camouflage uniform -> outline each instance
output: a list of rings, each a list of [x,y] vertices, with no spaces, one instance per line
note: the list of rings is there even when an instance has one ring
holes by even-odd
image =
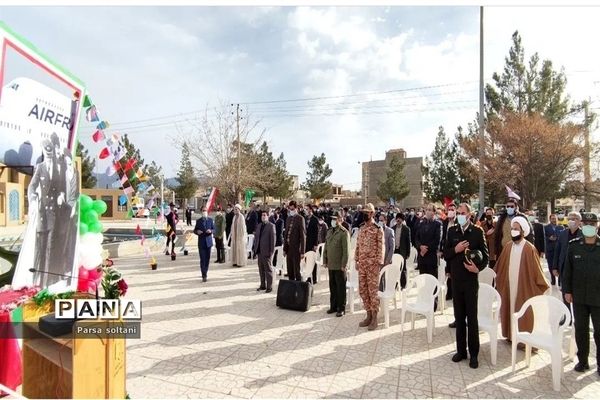
[[[359,230],[355,252],[355,258],[359,276],[359,293],[363,302],[365,310],[377,313],[379,309],[378,289],[380,268],[384,262],[384,249],[383,230],[377,225],[373,223],[367,222]]]

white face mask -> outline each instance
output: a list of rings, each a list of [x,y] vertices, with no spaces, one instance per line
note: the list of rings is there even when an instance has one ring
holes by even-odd
[[[208,212],[207,211],[203,211],[202,214],[202,215],[204,218],[208,217]]]
[[[512,229],[511,232],[511,236],[514,237],[519,237],[521,234],[522,233],[518,230]]]
[[[558,214],[557,216],[559,220],[562,220],[564,218],[564,214]]]
[[[292,217],[296,215],[297,212],[294,210],[289,210],[289,216],[293,216]]]
[[[332,220],[331,223],[331,224],[334,229],[337,225],[337,220]]]
[[[448,211],[448,217],[450,218],[454,218],[456,216],[456,212],[452,210]]]

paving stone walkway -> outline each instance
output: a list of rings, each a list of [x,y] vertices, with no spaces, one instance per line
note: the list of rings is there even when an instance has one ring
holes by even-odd
[[[414,331],[407,322],[402,335],[400,323],[400,310],[392,310],[390,328],[384,330],[383,323],[373,332],[357,326],[365,313],[357,302],[357,313],[338,318],[326,314],[329,293],[327,281],[316,284],[313,307],[306,313],[278,309],[275,305],[275,293],[255,292],[258,285],[258,272],[255,261],[244,268],[233,268],[227,264],[210,266],[208,282],[201,283],[197,250],[186,257],[181,255],[173,263],[168,256],[158,256],[158,270],[152,271],[143,256],[118,258],[115,263],[124,273],[130,287],[128,297],[141,299],[143,304],[142,339],[127,341],[127,390],[132,398],[459,398],[600,398],[600,382],[593,357],[591,371],[581,374],[573,371],[574,363],[567,358],[568,334],[564,346],[565,372],[560,393],[553,391],[549,354],[542,351],[532,357],[531,366],[526,368],[523,352],[519,352],[516,374],[511,372],[510,346],[501,339],[498,344],[498,361],[496,366],[491,366],[489,337],[482,332],[479,370],[470,369],[466,361],[455,364],[450,359],[455,350],[454,331],[447,326],[453,320],[451,307],[442,314],[436,314],[433,344],[427,344],[424,318],[417,317]]]

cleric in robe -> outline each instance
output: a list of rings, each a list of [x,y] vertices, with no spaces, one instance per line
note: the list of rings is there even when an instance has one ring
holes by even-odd
[[[234,267],[241,267],[247,265],[247,254],[248,256],[246,241],[247,241],[246,232],[246,225],[244,217],[241,211],[241,206],[237,203],[234,208],[234,216],[232,222],[232,226],[230,235],[231,239],[230,247],[232,263]]]
[[[497,274],[497,289],[501,296],[502,302],[500,313],[501,320],[502,334],[506,339],[511,340],[511,315],[519,311],[524,303],[532,297],[543,294],[550,288],[542,270],[539,254],[534,245],[525,239],[530,233],[530,223],[523,217],[519,216],[512,219],[511,232],[512,241],[504,246],[495,266]],[[519,330],[531,332],[533,328],[533,313],[529,309],[519,321]]]

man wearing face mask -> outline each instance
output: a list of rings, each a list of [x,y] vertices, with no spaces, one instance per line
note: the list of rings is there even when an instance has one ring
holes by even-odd
[[[365,319],[359,323],[359,327],[368,327],[368,331],[376,329],[378,324],[377,317],[380,301],[378,295],[379,272],[384,262],[384,245],[383,230],[374,222],[375,207],[370,203],[364,207],[365,217],[365,221],[359,231],[355,251],[355,259],[356,265],[359,275],[359,293],[363,302],[367,315]]]
[[[544,227],[538,220],[535,214],[535,211],[531,210],[526,211],[527,218],[533,229],[534,235],[534,245],[538,251],[541,258],[544,254],[545,250]]]
[[[300,260],[304,257],[306,246],[306,225],[303,217],[298,214],[297,209],[297,203],[294,201],[290,201],[288,207],[288,215],[285,228],[283,250],[285,258],[286,256],[288,276],[289,280],[301,281],[300,266]]]
[[[340,212],[334,211],[332,217],[332,227],[328,230],[323,255],[323,267],[328,269],[329,277],[330,299],[330,307],[327,313],[329,314],[336,313],[336,317],[341,317],[345,314],[346,298],[346,273],[349,256],[349,233],[342,225],[343,218]]]
[[[568,216],[561,210],[557,210],[557,224],[565,228],[569,227],[568,226]]]
[[[547,261],[551,274],[551,284],[554,285],[556,284],[556,277],[553,272],[554,264],[553,266],[559,236],[564,228],[557,224],[557,218],[556,214],[551,214],[549,217],[550,223],[544,227],[545,249],[545,253]]]
[[[444,248],[444,257],[447,262],[446,269],[446,275],[452,277],[453,293],[453,301],[456,331],[457,351],[452,358],[452,362],[458,362],[467,358],[467,333],[468,335],[468,350],[470,358],[469,367],[478,369],[479,337],[477,314],[477,306],[479,285],[478,280],[478,272],[486,268],[488,261],[488,251],[483,230],[471,223],[471,206],[462,202],[457,211],[456,224],[449,228]],[[465,260],[465,250],[481,252],[482,258],[477,264]]]
[[[510,230],[511,232],[512,219],[518,216],[522,217],[527,221],[527,216],[519,211],[518,201],[520,197],[510,189],[508,195],[508,200],[506,203],[506,212],[500,215],[497,222],[496,227],[495,247],[496,253],[496,259],[498,258],[504,246],[511,242]],[[530,224],[529,234],[524,238],[533,244],[534,240],[533,230]]]
[[[362,225],[364,216],[363,217],[362,209],[362,205],[359,204],[355,213],[353,217],[352,228],[353,229],[358,228]]]
[[[253,251],[258,257],[258,265],[260,280],[260,285],[257,291],[265,290],[269,294],[272,290],[272,284],[273,278],[271,262],[272,256],[274,252],[275,242],[275,227],[272,223],[268,221],[268,215],[267,211],[262,211],[261,216],[261,222],[256,229],[256,235],[253,245]]]
[[[194,232],[198,237],[198,245],[200,257],[200,265],[203,283],[207,281],[207,274],[209,265],[211,249],[213,245],[213,231],[216,229],[213,221],[208,215],[206,206],[203,206],[201,210],[203,215],[196,222]]]
[[[568,222],[567,224],[568,228],[563,230],[559,233],[554,256],[552,262],[548,258],[549,265],[551,265],[550,270],[553,276],[558,279],[559,286],[562,284],[562,276],[567,257],[569,243],[575,239],[578,239],[583,237],[580,225],[581,225],[581,214],[575,211],[569,213],[567,218]]]
[[[534,245],[527,241],[525,237],[530,234],[530,223],[523,217],[519,216],[512,219],[511,230],[511,238],[512,242],[505,245],[496,264],[497,279],[496,283],[497,289],[501,296],[502,302],[500,311],[502,334],[507,340],[511,341],[511,316],[520,309],[527,300],[535,296],[544,294],[550,288],[542,270],[539,255]],[[531,332],[533,328],[533,316],[532,312],[527,312],[519,321],[519,331]]]
[[[396,216],[396,223],[394,227],[395,235],[394,233],[395,248],[394,253],[401,255],[405,261],[405,266],[409,257],[411,248],[411,235],[410,228],[404,223],[405,215],[402,213],[398,213]],[[406,268],[403,268],[401,273],[400,282],[401,287],[403,290],[406,286]]]
[[[489,267],[494,268],[496,261],[495,241],[496,225],[496,221],[494,221],[495,210],[491,207],[486,208],[484,217],[480,224],[484,232],[486,238],[486,242],[488,247],[489,259]]]
[[[234,215],[232,223],[230,249],[232,262],[234,267],[240,267],[245,266],[247,262],[246,237],[246,225],[243,214],[241,212],[241,206],[237,203],[234,208]]]
[[[438,274],[438,250],[440,245],[442,230],[442,225],[440,221],[434,220],[435,208],[434,204],[429,204],[426,209],[426,216],[416,229],[416,235],[415,243],[418,254],[417,263],[420,274],[429,274],[437,278]]]
[[[582,230],[583,238],[574,239],[569,246],[563,279],[563,289],[566,301],[573,304],[578,362],[573,370],[583,372],[590,369],[588,361],[589,351],[589,321],[591,316],[594,330],[594,339],[596,347],[597,372],[600,376],[600,294],[598,290],[600,283],[600,242],[597,234],[598,218],[596,214],[590,213],[583,213],[582,218],[583,225]]]

